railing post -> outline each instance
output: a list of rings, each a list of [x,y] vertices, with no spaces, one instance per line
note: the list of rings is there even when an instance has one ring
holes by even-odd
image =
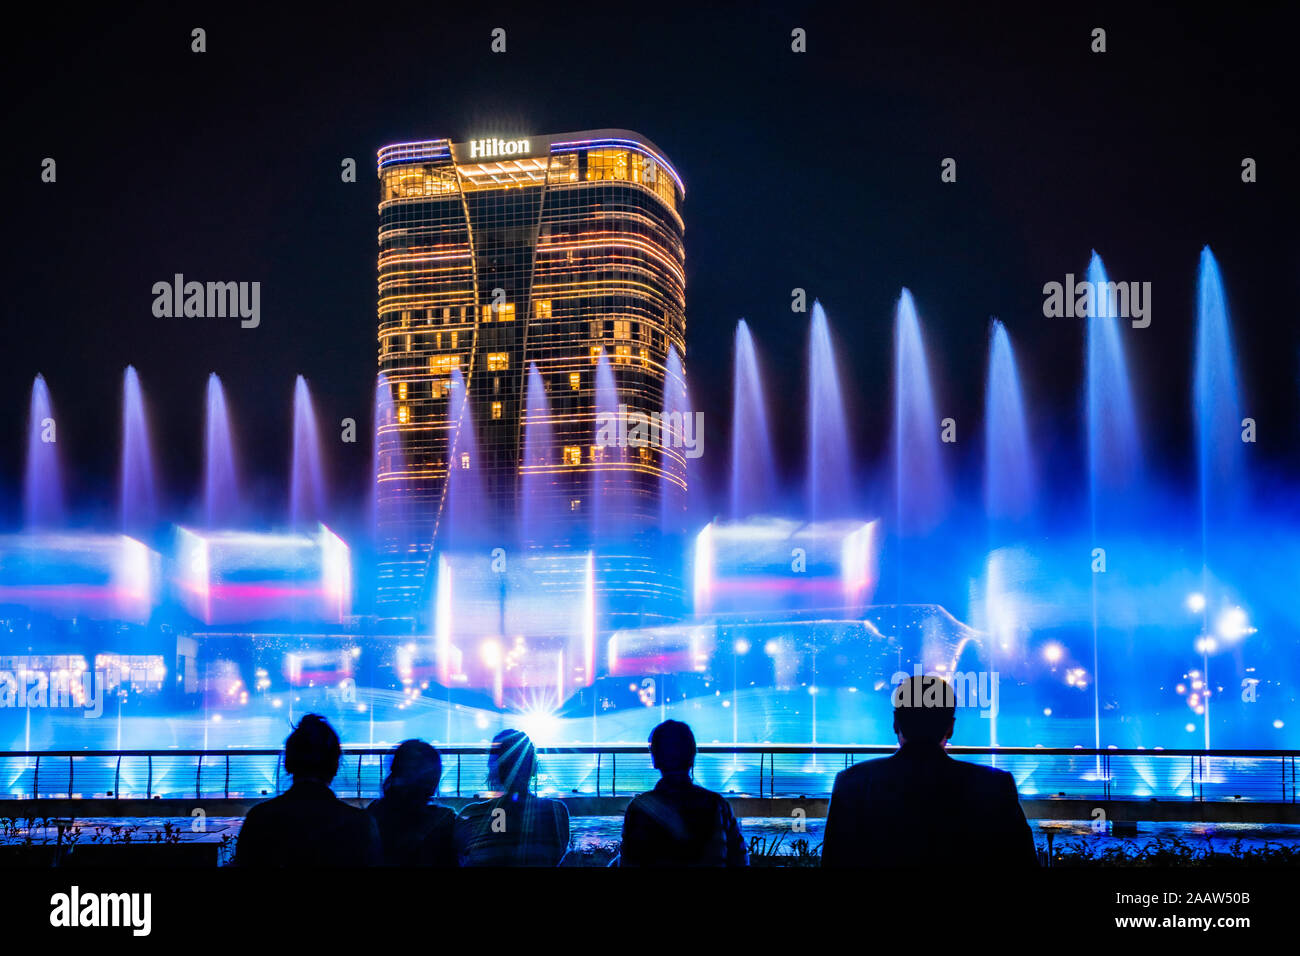
[[[69,772],[68,797],[71,801],[73,797],[74,783],[74,759],[70,754],[69,759]]]
[[[230,755],[228,752],[225,756],[225,769],[224,792],[224,798],[229,799],[230,764]]]
[[[611,797],[616,797],[617,781],[617,767],[616,763],[617,753],[611,752],[612,770]]]
[[[277,796],[280,792],[280,767],[281,757],[278,753],[276,757],[275,778],[275,792]]]
[[[596,793],[597,797],[601,797],[601,755],[599,750],[596,755],[597,756],[596,775]]]
[[[33,786],[33,799],[38,799],[38,789],[39,771],[40,757],[38,753],[34,767]]]
[[[204,755],[200,753],[197,760],[196,771],[196,800],[201,800],[201,774],[203,757]]]
[[[760,766],[759,770],[760,774],[760,784],[758,798],[762,800],[764,787],[764,782],[765,754],[760,751]]]
[[[113,795],[114,799],[118,799],[119,795],[120,773],[121,755],[119,754],[116,761]]]
[[[456,795],[458,799],[461,795],[461,772],[462,754],[457,752],[456,786]]]
[[[364,754],[360,753],[358,755],[358,764],[356,774],[357,785],[356,786],[356,795],[358,800],[360,800],[362,795],[361,786],[362,763]]]
[[[147,797],[147,799],[152,799],[152,754],[148,754],[148,759]]]

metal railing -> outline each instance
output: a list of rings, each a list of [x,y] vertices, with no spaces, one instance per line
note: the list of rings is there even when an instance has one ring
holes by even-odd
[[[953,756],[1011,771],[1024,798],[1044,796],[1107,800],[1239,801],[1296,803],[1298,750],[1154,750],[956,747],[947,748]],[[71,751],[0,751],[0,795],[0,799],[260,798],[281,793],[287,780],[281,751],[272,749],[178,750]],[[730,795],[816,798],[829,796],[835,774],[859,759],[887,755],[896,748],[886,746],[741,744],[704,744],[699,747],[695,777],[704,785]],[[629,796],[652,787],[657,778],[645,745],[541,746],[534,788],[549,795],[610,797]],[[360,799],[379,796],[392,747],[345,747],[334,789],[341,796]],[[487,745],[440,747],[444,770],[441,797],[464,797],[487,789]]]

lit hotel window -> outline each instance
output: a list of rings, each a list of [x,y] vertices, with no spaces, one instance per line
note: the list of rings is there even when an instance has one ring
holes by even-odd
[[[403,405],[398,407],[398,420],[400,424],[404,424],[408,423],[409,417],[409,412],[408,407]]]
[[[493,401],[491,404],[491,417],[494,419],[500,419],[502,416],[502,410],[503,406],[501,401]]]
[[[550,319],[552,316],[552,302],[548,299],[538,300],[534,303],[534,312],[535,318],[542,319]]]
[[[449,373],[453,369],[459,367],[460,361],[460,356],[456,354],[434,356],[430,358],[430,371],[435,372]]]
[[[398,397],[400,401],[405,401],[408,396],[408,382],[400,382],[398,386]]]
[[[616,363],[621,364],[630,364],[631,358],[631,351],[630,346],[620,345],[615,348],[616,353],[615,358]]]
[[[649,367],[649,353],[647,349],[640,349],[640,355],[642,366]]]
[[[565,446],[563,456],[564,463],[567,465],[581,465],[581,450],[580,446]]]
[[[499,371],[508,368],[508,354],[503,352],[494,352],[487,355],[487,366],[489,371]]]
[[[471,459],[469,453],[461,453],[460,459],[462,470],[468,470],[470,467]]]
[[[582,502],[581,499],[571,499],[570,503],[570,511],[575,512],[580,511]]]
[[[626,339],[631,337],[631,323],[627,320],[615,320],[613,324],[613,334],[616,339]]]
[[[568,377],[570,388],[573,390],[579,390],[581,383],[581,375],[577,372],[571,372]]]
[[[503,303],[497,310],[496,320],[500,322],[506,322],[515,320],[515,303]]]
[[[628,180],[629,154],[627,150],[605,149],[589,150],[587,156],[587,177],[588,181],[597,180]]]
[[[594,346],[590,348],[590,359],[592,364],[597,364],[602,350],[600,346]]]

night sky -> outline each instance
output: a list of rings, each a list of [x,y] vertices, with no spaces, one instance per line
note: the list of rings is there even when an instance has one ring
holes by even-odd
[[[1300,457],[1300,249],[1295,37],[1283,13],[1171,6],[1144,13],[1087,4],[1063,12],[1002,10],[981,5],[839,12],[835,7],[616,5],[352,4],[295,17],[268,8],[235,15],[216,5],[184,12],[40,8],[6,48],[4,335],[0,366],[0,525],[17,523],[30,381],[41,371],[52,388],[71,501],[107,516],[115,503],[122,368],[135,364],[146,392],[165,492],[175,501],[198,496],[205,376],[215,369],[227,384],[245,478],[273,509],[286,499],[293,376],[309,379],[328,439],[343,416],[369,423],[375,370],[376,148],[403,139],[533,135],[617,126],[645,134],[664,151],[686,182],[688,377],[707,424],[705,466],[720,486],[728,447],[731,339],[737,318],[748,318],[759,346],[788,484],[800,473],[807,316],[790,312],[791,288],[802,287],[828,309],[853,417],[854,452],[867,474],[886,450],[893,304],[904,284],[914,292],[929,344],[940,413],[959,420],[958,457],[969,474],[978,462],[988,317],[1002,317],[1018,350],[1040,455],[1059,473],[1083,469],[1079,416],[1083,323],[1042,317],[1043,283],[1082,274],[1095,247],[1115,280],[1153,283],[1152,327],[1123,332],[1151,456],[1167,472],[1191,474],[1190,390],[1196,265],[1208,242],[1221,264],[1234,320],[1247,413],[1259,420],[1259,458],[1292,468]],[[195,280],[262,282],[262,326],[244,331],[236,319],[154,318],[152,285],[179,272]],[[368,441],[326,444],[335,489],[359,501],[372,453]],[[192,27],[207,29],[207,53],[190,53]],[[1107,29],[1107,53],[1090,53],[1092,27]],[[1258,183],[1241,183],[1241,159],[1258,160]],[[792,28],[807,29],[808,53],[790,52]],[[342,158],[357,159],[358,182],[340,182]],[[494,26],[507,29],[507,53],[489,51]],[[943,157],[958,162],[957,183],[939,181]],[[42,158],[57,160],[57,183],[41,183]]]

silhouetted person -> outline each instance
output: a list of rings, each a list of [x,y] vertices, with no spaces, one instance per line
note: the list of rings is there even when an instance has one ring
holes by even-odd
[[[894,730],[901,747],[889,757],[859,763],[837,774],[828,812],[822,854],[822,866],[962,866],[977,870],[981,867],[1033,867],[1038,865],[1033,837],[1019,802],[1014,780],[1008,772],[951,759],[944,750],[955,724],[955,696],[951,685],[934,675],[904,680],[894,692]]]
[[[381,860],[379,834],[372,818],[364,811],[342,802],[329,787],[337,772],[341,751],[339,738],[323,716],[312,714],[304,716],[285,741],[285,770],[293,776],[293,784],[285,793],[250,808],[239,834],[234,863],[245,866],[364,866],[378,864]]]
[[[454,841],[456,813],[449,808],[430,804],[441,780],[442,766],[439,750],[426,742],[413,739],[401,742],[393,755],[388,776],[383,783],[383,795],[368,806],[367,811],[376,822],[381,840],[383,862],[387,865],[408,866],[458,866],[458,859]]]
[[[693,783],[691,775],[697,751],[696,742],[689,725],[675,720],[667,720],[654,728],[648,740],[654,767],[660,771],[661,779],[652,791],[639,795],[629,805],[625,813],[619,863],[623,866],[743,866],[748,864],[747,847],[729,803],[720,795]]]
[[[489,783],[501,795],[493,799],[467,805],[457,822],[456,840],[462,866],[557,866],[566,854],[569,841],[569,814],[562,801],[535,796],[529,789],[536,762],[535,750],[529,738],[522,731],[506,729],[494,736],[489,756]]]

